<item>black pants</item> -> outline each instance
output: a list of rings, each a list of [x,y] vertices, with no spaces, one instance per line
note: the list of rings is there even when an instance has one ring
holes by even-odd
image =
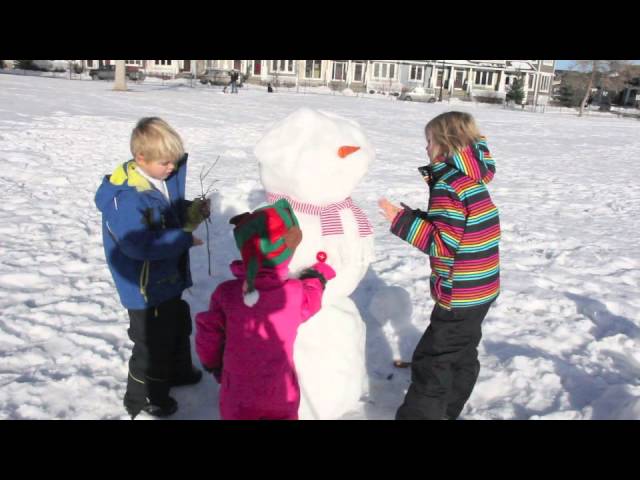
[[[192,367],[191,348],[189,338],[192,331],[192,325],[189,305],[178,296],[157,306],[141,310],[128,310],[130,320],[129,337],[134,343],[132,354],[129,361],[129,371],[125,403],[132,407],[144,405],[147,396],[152,403],[161,405],[166,403],[171,383],[174,379],[190,372]]]
[[[459,416],[475,385],[480,370],[477,347],[482,336],[481,325],[491,304],[487,304],[479,307],[448,311],[436,305],[432,311],[430,324],[416,347],[412,360],[412,381],[404,400],[396,414],[396,420],[422,419],[427,420],[454,419]]]

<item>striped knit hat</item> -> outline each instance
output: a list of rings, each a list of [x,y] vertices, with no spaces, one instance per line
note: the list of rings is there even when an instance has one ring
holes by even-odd
[[[258,209],[251,213],[247,212],[230,219],[230,223],[236,225],[233,232],[237,247],[240,251],[247,272],[244,291],[244,301],[247,306],[253,306],[259,300],[259,294],[255,287],[255,278],[261,266],[274,267],[279,265],[291,257],[302,239],[302,233],[299,227],[298,221],[287,199],[280,199],[274,203]]]

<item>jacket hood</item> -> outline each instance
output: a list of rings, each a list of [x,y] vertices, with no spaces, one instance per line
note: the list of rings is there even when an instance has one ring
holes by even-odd
[[[117,166],[111,175],[106,175],[96,193],[95,200],[96,205],[102,213],[106,205],[111,202],[121,192],[126,190],[135,189],[140,192],[152,189],[151,183],[138,172],[136,163],[132,160]]]
[[[493,178],[496,171],[495,162],[488,148],[485,136],[481,138],[479,141],[460,150],[456,150],[453,154],[445,158],[442,162],[454,168],[479,183],[488,184]]]

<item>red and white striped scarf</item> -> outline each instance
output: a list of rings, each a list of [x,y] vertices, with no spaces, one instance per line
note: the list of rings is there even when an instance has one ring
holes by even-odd
[[[294,211],[298,211],[306,214],[320,216],[321,222],[322,236],[336,235],[340,235],[344,233],[339,213],[340,210],[348,208],[352,210],[358,224],[358,229],[361,238],[373,234],[373,228],[366,215],[359,207],[355,205],[350,196],[341,202],[320,206],[304,203],[294,200],[287,196],[282,194],[267,192],[267,197],[270,204],[283,198],[288,200]]]

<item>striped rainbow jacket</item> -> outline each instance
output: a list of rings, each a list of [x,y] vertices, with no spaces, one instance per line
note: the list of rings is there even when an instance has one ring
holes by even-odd
[[[391,232],[429,255],[431,268],[430,287],[432,298],[446,310],[475,307],[492,302],[499,294],[499,251],[500,229],[498,210],[492,201],[486,186],[492,179],[495,173],[495,164],[487,146],[486,140],[483,136],[476,144],[467,147],[426,167],[429,174],[425,179],[429,186],[430,195],[427,213],[405,207],[392,221]]]

